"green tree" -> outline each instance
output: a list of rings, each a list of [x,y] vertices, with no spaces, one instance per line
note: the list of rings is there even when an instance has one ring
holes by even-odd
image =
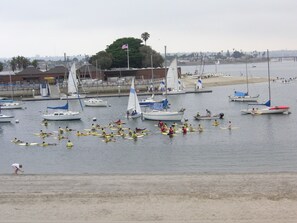
[[[4,70],[3,69],[4,66],[2,62],[0,62],[0,72]]]
[[[226,55],[227,59],[228,58],[230,57],[230,53],[229,50],[227,50]]]
[[[13,71],[16,70],[17,67],[19,70],[27,68],[31,63],[30,64],[30,60],[22,56],[16,56],[18,57],[13,57],[10,62],[11,67]]]
[[[164,60],[162,56],[151,48],[150,46],[141,46],[139,49],[140,53],[142,56],[142,67],[151,67],[151,62],[153,62],[153,67],[162,67]],[[152,54],[152,59],[151,57]]]
[[[95,66],[96,66],[96,60],[97,62],[97,66],[104,70],[105,69],[109,69],[111,67],[112,63],[112,58],[111,54],[108,53],[104,51],[101,51],[97,53],[97,54],[90,57],[89,62],[90,63]]]
[[[138,68],[142,67],[142,57],[139,51],[140,46],[142,46],[142,40],[131,37],[127,37],[129,38],[123,38],[115,40],[111,45],[110,44],[106,50],[106,52],[112,56],[112,63],[111,67],[115,68],[126,67],[127,67],[127,50],[129,50],[129,66],[131,67]],[[128,44],[128,49],[122,49],[122,46],[126,44]]]
[[[17,67],[17,64],[16,59],[14,56],[11,60],[10,62],[9,60],[9,63],[11,67],[12,71],[15,71]]]
[[[122,38],[115,40],[112,44],[108,45],[105,51],[101,51],[94,55],[89,58],[89,63],[95,65],[97,59],[97,64],[103,69],[116,68],[120,68],[127,67],[128,52],[129,54],[129,67],[138,68],[146,67],[151,66],[151,55],[153,55],[153,63],[154,67],[161,67],[164,61],[163,57],[158,53],[148,46],[143,45],[141,39],[137,39],[132,37],[125,37],[127,38]],[[127,44],[127,49],[122,47]]]
[[[232,53],[232,57],[237,58],[241,58],[243,55],[243,53],[238,51],[235,51]]]
[[[145,32],[141,34],[141,37],[144,41],[146,46],[146,41],[149,39],[150,35],[149,33]]]
[[[38,67],[38,61],[36,59],[32,61],[31,64],[33,66],[36,68]]]

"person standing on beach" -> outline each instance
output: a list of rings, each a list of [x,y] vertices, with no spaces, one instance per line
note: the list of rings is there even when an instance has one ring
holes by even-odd
[[[25,172],[21,170],[22,166],[22,164],[15,163],[11,165],[13,166],[11,167],[13,167],[15,171],[13,172],[16,174],[18,174],[19,170],[21,172]]]

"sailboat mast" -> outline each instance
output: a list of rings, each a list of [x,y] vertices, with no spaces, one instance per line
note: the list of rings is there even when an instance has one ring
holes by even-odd
[[[154,95],[154,78],[153,65],[153,56],[151,53],[151,66],[152,78],[151,76],[152,80],[151,78],[152,85],[153,87],[152,92]]]
[[[164,73],[165,71],[165,79],[166,93],[166,100],[167,98],[167,70],[166,57],[167,57],[166,52],[166,46],[164,46],[165,52],[164,66],[165,68]]]
[[[269,51],[267,48],[267,56],[268,70],[268,81],[269,95],[269,100],[271,103],[271,93],[270,78],[270,66],[269,59],[270,61],[269,56]]]
[[[135,93],[134,98],[134,110],[136,110],[136,90],[135,83],[135,79],[133,76],[133,79],[132,79]]]
[[[248,80],[248,76],[247,65],[247,57],[246,59],[246,65],[245,63],[246,67],[246,76],[247,90],[247,94],[249,94]]]

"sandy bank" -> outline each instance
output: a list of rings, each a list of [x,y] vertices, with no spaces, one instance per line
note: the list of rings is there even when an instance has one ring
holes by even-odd
[[[242,76],[243,77],[224,76],[219,76],[217,77],[213,77],[202,79],[203,85],[205,88],[217,86],[233,85],[240,84],[246,84],[246,77]],[[187,89],[192,89],[196,86],[197,80],[198,79],[194,79],[189,76],[190,77],[183,78],[183,81]],[[255,78],[250,78],[249,81],[250,84],[256,83],[267,82],[267,78],[253,77]]]
[[[276,174],[219,174],[208,175],[204,174],[194,175],[70,175],[0,175],[0,222],[225,222],[296,222],[297,216],[297,173],[286,173]]]

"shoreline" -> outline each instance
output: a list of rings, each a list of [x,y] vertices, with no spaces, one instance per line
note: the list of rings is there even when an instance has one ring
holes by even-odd
[[[216,174],[173,174],[157,175],[151,174],[141,175],[54,175],[0,175],[0,222],[140,222],[254,222],[295,222],[297,218],[297,173],[254,173]]]
[[[212,87],[223,86],[231,85],[246,84],[246,76],[240,76],[236,77],[232,76],[214,76],[202,79],[203,84],[203,88],[196,92],[196,84],[198,79],[187,76],[182,78],[184,84],[186,89],[190,93],[208,93],[212,91],[211,89]],[[87,98],[94,97],[111,97],[128,96],[129,92],[130,86],[126,86],[128,92],[123,92],[119,93],[117,85],[112,92],[102,92],[98,94],[93,93],[97,90],[96,86],[93,90],[86,88],[85,91],[91,90],[87,97]],[[40,96],[35,96],[35,98],[31,97],[32,93],[30,89],[29,91],[14,91],[15,97],[23,93],[26,95],[20,99],[24,101],[33,100],[55,100],[60,99],[60,96],[55,96],[43,98]],[[268,82],[267,78],[258,77],[249,78],[249,84],[253,84],[257,83]],[[0,92],[0,97],[10,97],[11,92]],[[143,90],[138,93],[141,96],[147,95],[151,95],[151,92],[143,91]],[[155,95],[161,95],[163,92],[155,92]]]

